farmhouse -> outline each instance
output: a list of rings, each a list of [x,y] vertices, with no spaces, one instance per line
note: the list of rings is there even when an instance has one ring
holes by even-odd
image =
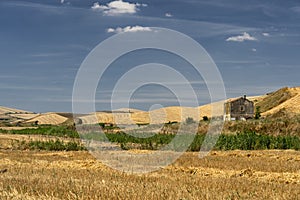
[[[254,103],[246,98],[246,95],[244,95],[244,97],[239,98],[227,101],[224,105],[224,119],[225,121],[238,120],[245,120],[250,119],[254,117]]]

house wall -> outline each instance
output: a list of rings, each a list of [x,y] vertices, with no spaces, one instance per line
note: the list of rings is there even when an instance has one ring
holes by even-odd
[[[239,119],[243,118],[247,119],[249,118],[253,118],[254,112],[254,106],[253,102],[250,101],[244,98],[240,98],[235,101],[231,102],[231,117],[234,118]]]
[[[237,120],[253,118],[254,114],[254,103],[244,97],[243,97],[233,101],[225,103],[224,108],[224,120],[230,120],[235,119]]]

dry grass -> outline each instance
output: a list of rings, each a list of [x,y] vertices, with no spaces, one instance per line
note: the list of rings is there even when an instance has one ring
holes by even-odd
[[[22,113],[20,114],[8,114],[8,116],[22,120],[29,120],[38,116],[39,116],[39,114],[31,113]]]
[[[58,140],[64,143],[73,142],[75,142],[79,144],[81,143],[81,140],[76,138],[64,138],[55,136],[39,135],[24,135],[6,134],[0,134],[0,149],[11,150],[15,149],[19,149],[22,142],[26,142],[27,143],[32,141],[36,141],[45,142],[54,141]]]
[[[13,108],[9,108],[1,106],[0,107],[0,114],[13,113],[32,113],[27,111],[26,111]]]
[[[32,119],[27,121],[27,123],[36,123],[34,122],[38,121],[38,124],[47,124],[56,125],[61,124],[67,121],[68,119],[69,118],[60,115],[56,113],[44,113],[46,114],[42,114]]]
[[[13,126],[7,127],[1,127],[0,125],[0,130],[16,130],[31,129],[37,129],[38,127],[27,126],[26,128],[26,126],[22,127],[17,127]]]
[[[295,87],[293,88],[283,88],[275,92],[268,95],[256,104],[256,106],[260,106],[261,107],[262,115],[265,116],[274,114],[278,112],[280,112],[280,110],[285,109],[288,113],[299,114],[300,112],[300,87]]]
[[[109,168],[97,161],[86,152],[53,152],[15,151],[0,151],[0,169],[7,169],[7,172],[0,174],[0,199],[297,199],[300,194],[299,186],[300,182],[300,152],[290,151],[243,151],[213,152],[203,159],[199,159],[196,153],[187,153],[171,166],[156,172],[144,175],[138,175],[126,174]]]

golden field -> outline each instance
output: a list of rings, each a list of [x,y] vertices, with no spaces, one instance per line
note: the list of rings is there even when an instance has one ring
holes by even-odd
[[[158,171],[147,174],[127,174],[109,168],[97,161],[87,151],[75,152],[20,151],[14,150],[0,150],[0,199],[89,199],[215,199],[300,199],[300,152],[275,150],[269,151],[241,151],[211,152],[207,157],[200,159],[197,153],[186,153],[172,165]]]

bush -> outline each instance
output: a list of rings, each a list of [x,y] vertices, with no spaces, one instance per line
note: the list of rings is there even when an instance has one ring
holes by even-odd
[[[203,116],[203,121],[209,121],[209,118],[207,116]]]
[[[187,123],[185,124],[190,124],[195,123],[194,119],[192,117],[188,117],[189,118],[186,118],[185,122]]]
[[[256,109],[255,115],[255,119],[260,119],[261,115],[260,106],[257,106]]]

